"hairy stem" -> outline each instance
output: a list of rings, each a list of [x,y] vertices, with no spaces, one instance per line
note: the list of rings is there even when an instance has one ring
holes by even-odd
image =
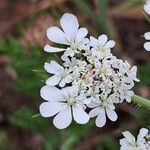
[[[132,101],[143,107],[144,107],[150,110],[150,100],[147,99],[142,97],[135,94],[132,98]]]

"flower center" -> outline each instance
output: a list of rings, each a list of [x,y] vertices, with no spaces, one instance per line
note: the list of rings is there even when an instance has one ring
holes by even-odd
[[[75,102],[75,98],[71,97],[67,100],[67,104],[69,105],[73,105]]]
[[[101,67],[100,69],[100,73],[105,74],[107,73],[107,68],[105,67]]]
[[[71,49],[76,50],[77,48],[77,44],[73,42],[70,46]]]

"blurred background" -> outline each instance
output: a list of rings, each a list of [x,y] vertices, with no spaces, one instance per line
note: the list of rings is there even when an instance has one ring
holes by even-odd
[[[118,105],[116,109],[119,116],[118,120],[114,123],[107,120],[107,124],[102,128],[97,128],[94,124],[94,120],[92,120],[87,124],[81,126],[75,123],[65,130],[58,130],[53,126],[51,118],[42,118],[39,114],[39,106],[42,100],[39,95],[39,91],[48,75],[43,69],[44,62],[53,59],[57,59],[56,55],[47,53],[43,51],[43,46],[47,43],[51,44],[46,37],[46,31],[48,27],[55,25],[59,26],[59,19],[64,13],[69,12],[77,16],[81,26],[88,28],[90,34],[97,37],[101,34],[106,33],[111,39],[115,40],[117,44],[112,52],[118,57],[128,61],[130,64],[138,66],[138,77],[141,81],[135,87],[135,92],[140,95],[149,98],[150,96],[150,53],[145,51],[143,47],[144,41],[143,34],[148,31],[150,31],[150,25],[146,19],[143,9],[144,1],[140,0],[0,0],[0,150],[85,150],[119,150],[119,139],[122,138],[121,132],[126,130],[130,131],[137,136],[138,130],[142,127],[150,128],[150,122],[149,118],[150,114],[150,111],[133,103],[128,104],[126,103]]]

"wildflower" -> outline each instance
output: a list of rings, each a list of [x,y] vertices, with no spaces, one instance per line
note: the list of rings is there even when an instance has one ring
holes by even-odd
[[[114,112],[115,108],[115,107],[111,101],[112,100],[113,102],[113,95],[111,95],[107,98],[105,97],[104,99],[100,99],[102,100],[98,102],[100,103],[95,103],[95,105],[91,107],[94,107],[89,113],[90,117],[92,118],[97,116],[96,120],[95,121],[97,127],[103,127],[106,123],[106,114],[108,118],[112,121],[116,121],[118,117],[115,111]],[[90,107],[92,106],[88,106]]]
[[[56,48],[48,46],[45,50],[50,52],[65,51],[61,57],[62,61],[62,67],[56,61],[52,61],[49,63],[45,63],[44,68],[52,75],[46,82],[47,86],[43,87],[41,90],[41,97],[49,102],[41,104],[40,109],[42,116],[50,117],[56,115],[53,122],[56,127],[60,129],[65,128],[70,124],[73,118],[76,122],[81,124],[86,123],[89,119],[89,117],[92,118],[96,117],[95,123],[97,127],[102,127],[106,124],[106,120],[107,116],[111,121],[116,121],[118,117],[115,111],[115,105],[124,101],[131,102],[131,98],[134,93],[132,90],[135,81],[139,82],[136,76],[137,70],[136,66],[131,67],[127,62],[117,58],[111,52],[111,48],[115,47],[115,42],[112,40],[108,40],[107,35],[101,35],[97,39],[91,36],[89,41],[86,46],[85,42],[81,42],[87,40],[86,36],[87,32],[81,32],[84,29],[79,27],[77,19],[74,15],[70,14],[64,14],[60,22],[64,32],[56,27],[52,27],[48,29],[48,36],[51,41],[55,42],[60,44],[67,45],[67,48],[65,49]],[[72,42],[78,46],[76,47],[72,48]],[[86,113],[87,109],[89,111],[89,116]],[[56,108],[55,112],[50,112]],[[79,30],[80,32],[80,36],[79,35]]]
[[[77,20],[76,16],[75,16],[71,14],[67,13],[63,15],[60,20],[61,28],[62,26],[63,31],[57,27],[56,26],[50,27],[47,31],[47,35],[50,41],[60,44],[66,45],[68,47],[66,48],[59,48],[53,47],[49,45],[46,45],[44,48],[45,51],[50,52],[58,52],[65,51],[64,55],[73,57],[75,53],[80,53],[78,52],[82,49],[86,49],[89,41],[85,36],[86,36],[88,32],[86,28],[82,27],[83,28],[79,28],[78,20]]]
[[[144,6],[144,9],[146,13],[150,15],[150,0],[146,0],[146,2]]]
[[[43,117],[50,117],[55,116],[53,120],[54,125],[59,129],[63,129],[69,126],[73,118],[77,123],[81,124],[84,124],[88,122],[89,121],[89,117],[87,113],[84,111],[84,107],[85,107],[82,100],[82,97],[79,96],[79,87],[77,86],[73,86],[64,88],[61,90],[55,87],[51,87],[46,85],[47,86],[42,87],[41,90],[41,97],[47,101],[47,102],[42,103],[40,106],[40,112]]]
[[[146,128],[142,128],[143,129],[140,129],[139,135],[138,135],[136,140],[135,137],[128,131],[126,131],[122,133],[124,136],[124,138],[120,140],[120,146],[121,144],[120,150],[149,150],[150,147],[149,147],[147,139],[148,134],[148,130]]]
[[[47,71],[48,72],[55,75],[53,75],[53,76],[48,79],[47,78],[46,84],[50,86],[54,86],[58,84],[58,82],[60,87],[63,87],[67,84],[65,83],[70,83],[72,81],[69,75],[70,71],[69,70],[65,68],[65,69],[61,66],[55,61],[51,61],[50,63],[45,63],[44,67]]]
[[[145,41],[144,46],[145,50],[150,51],[150,41],[146,42]],[[146,32],[144,35],[144,37],[146,40],[150,40],[150,32]]]

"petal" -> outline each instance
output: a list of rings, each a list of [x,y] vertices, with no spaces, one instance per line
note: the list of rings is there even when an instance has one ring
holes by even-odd
[[[150,32],[146,32],[144,35],[144,37],[146,40],[150,40]]]
[[[94,47],[98,45],[98,40],[92,36],[90,36],[90,46]]]
[[[108,41],[107,35],[103,34],[100,36],[99,35],[98,42],[99,40],[99,45],[104,46],[105,43],[106,45],[107,39]]]
[[[57,88],[56,87],[52,87],[45,85],[47,86],[43,86],[40,91],[40,94],[42,98],[48,101],[64,101],[62,95],[61,91]]]
[[[72,57],[74,56],[74,50],[70,48],[66,48],[68,49],[64,52],[64,56],[67,57],[69,56]]]
[[[49,63],[45,63],[44,66],[45,70],[50,73],[53,74],[55,74],[63,71],[64,70],[62,66],[60,66],[56,61],[52,61]]]
[[[67,107],[67,108],[58,113],[55,117],[53,121],[53,125],[54,124],[56,128],[61,129],[63,129],[69,126],[72,121],[71,108],[72,107]]]
[[[150,16],[150,3],[147,3],[150,1],[146,1],[148,2],[144,5],[144,9],[146,13],[147,12]]]
[[[107,48],[113,48],[115,46],[115,42],[112,40],[111,40],[107,42],[104,47]]]
[[[102,111],[97,117],[95,122],[97,127],[103,127],[106,123],[106,118],[105,111]]]
[[[50,86],[54,86],[58,84],[60,81],[62,77],[61,77],[57,75],[53,75],[53,76],[49,78],[46,80],[46,84]]]
[[[77,16],[72,15],[74,14],[65,13],[60,20],[60,22],[61,26],[66,34],[67,38],[70,42],[74,42],[75,38],[76,35],[79,27],[78,21],[76,17]]]
[[[68,92],[71,98],[72,97],[76,97],[78,94],[79,90],[79,86],[78,85],[75,85],[68,87]]]
[[[67,105],[65,103],[55,102],[45,102],[41,104],[40,107],[40,112],[43,117],[51,117],[55,115],[63,109],[65,109],[63,108]]]
[[[98,103],[92,102],[91,103],[86,105],[90,108],[98,107],[100,105]]]
[[[61,90],[62,96],[63,94],[64,99],[68,99],[69,97],[68,89],[67,88],[69,87],[64,87],[66,88],[62,88]]]
[[[64,32],[61,32],[63,31],[58,28],[59,27],[54,26],[49,28],[48,28],[47,32],[47,36],[50,41],[61,44],[67,44],[68,46],[68,41],[66,37],[65,36]]]
[[[93,109],[89,112],[90,119],[91,118],[98,116],[98,115],[100,112],[100,108],[98,107]]]
[[[72,107],[73,111],[73,117],[76,122],[80,124],[84,124],[88,122],[89,120],[89,115],[85,112],[81,106],[75,105]]]
[[[62,78],[59,84],[60,87],[64,87],[66,85],[65,78]]]
[[[111,121],[116,121],[118,117],[115,111],[109,108],[106,108],[106,112],[108,117]]]
[[[65,49],[53,47],[49,45],[45,45],[44,50],[44,51],[52,53],[51,52],[53,53],[54,52],[61,52],[67,50]]]
[[[144,46],[145,50],[150,51],[150,42],[146,42],[145,44],[144,42]]]
[[[148,129],[144,128],[142,128],[141,130],[140,128],[139,136],[138,134],[137,141],[138,141],[142,140],[148,133]]]
[[[80,28],[77,33],[75,41],[77,43],[81,42],[88,33],[88,30],[85,28]]]
[[[124,136],[128,141],[128,142],[133,144],[134,142],[135,144],[135,137],[128,131],[124,131],[126,132],[122,132],[122,133]]]

